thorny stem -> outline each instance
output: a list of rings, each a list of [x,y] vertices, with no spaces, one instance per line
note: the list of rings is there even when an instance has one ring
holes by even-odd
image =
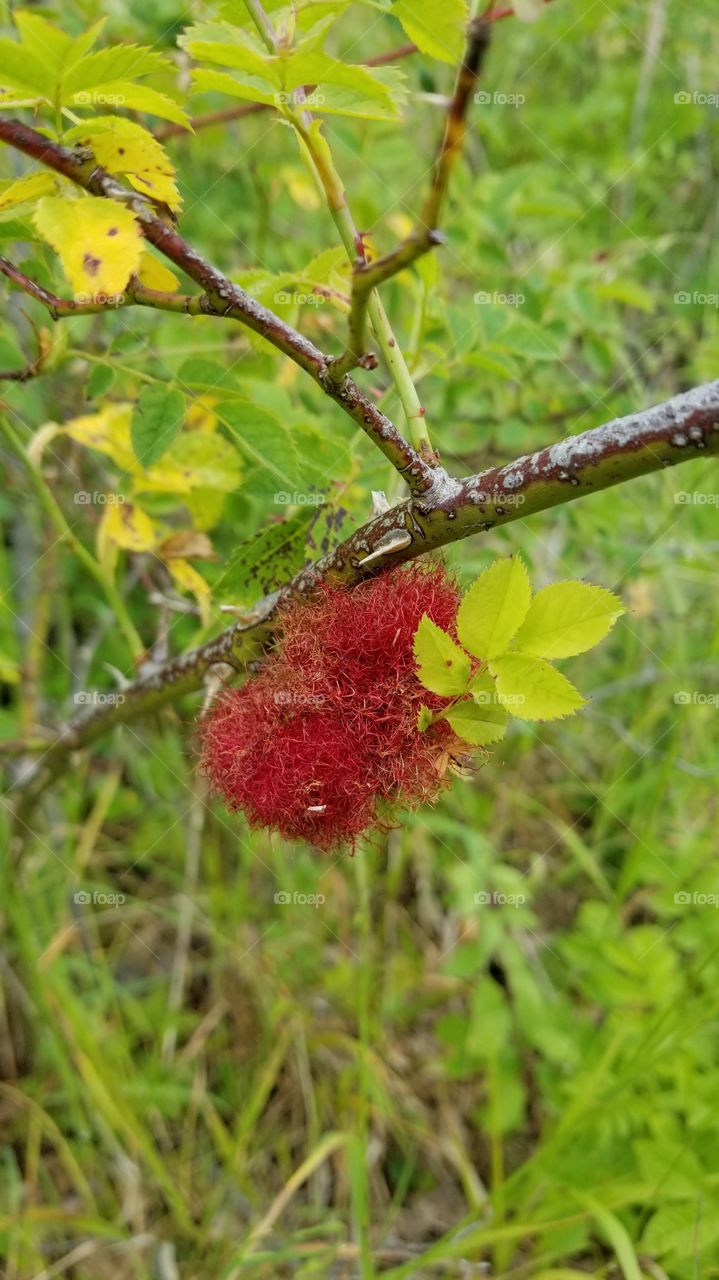
[[[145,651],[145,647],[131,619],[123,599],[106,571],[77,538],[68,524],[59,505],[47,486],[40,470],[28,455],[16,433],[5,415],[0,414],[0,426],[12,451],[24,468],[36,495],[61,541],[69,545],[84,567],[99,584],[116,616],[127,641],[134,659],[142,657]]]
[[[466,49],[457,73],[454,89],[445,118],[442,137],[433,167],[430,188],[417,223],[410,234],[393,250],[378,260],[369,263],[363,255],[354,259],[348,345],[346,351],[332,367],[333,374],[340,378],[363,362],[367,311],[372,315],[372,301],[377,296],[373,291],[382,283],[401,271],[442,242],[439,224],[453,166],[464,140],[469,102],[480,72],[489,43],[490,26],[479,18],[470,24]]]
[[[185,295],[149,289],[133,277],[123,293],[112,301],[78,301],[61,299],[33,280],[8,260],[0,255],[0,272],[30,296],[44,305],[53,319],[101,313],[135,305],[145,306],[168,311],[197,315],[203,314],[203,295]]]
[[[244,0],[245,5],[263,41],[270,52],[274,53],[277,48],[277,39],[273,28],[260,0]]]
[[[435,460],[422,406],[407,365],[378,294],[372,290],[365,301],[365,306],[386,363],[394,382],[405,416],[411,443],[420,456],[427,461]],[[326,197],[328,206],[351,264],[367,261],[361,239],[347,202],[344,187],[331,159],[329,148],[324,138],[318,146],[316,134],[308,127],[297,111],[289,111],[288,116],[303,142]],[[341,386],[350,369],[336,371],[334,360],[329,364],[329,375],[332,385]],[[361,347],[351,367],[367,363],[362,334]]]
[[[415,496],[357,529],[344,543],[271,595],[260,601],[247,617],[201,647],[160,665],[124,689],[122,703],[94,708],[61,731],[47,748],[28,779],[25,800],[30,805],[63,766],[70,752],[91,743],[116,725],[148,713],[201,687],[208,672],[225,663],[239,672],[264,649],[271,638],[278,603],[294,593],[311,593],[328,578],[350,586],[383,568],[417,558],[437,548],[641,476],[710,454],[719,456],[719,380],[680,395],[663,404],[612,422],[466,479],[449,481],[430,503]],[[373,552],[371,567],[366,567],[369,552]]]

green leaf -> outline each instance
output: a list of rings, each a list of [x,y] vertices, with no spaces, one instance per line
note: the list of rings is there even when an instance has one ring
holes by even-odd
[[[50,102],[48,95],[51,88],[46,68],[28,49],[24,48],[16,41],[2,37],[0,43],[0,103],[11,105],[18,100]]]
[[[552,720],[572,715],[585,704],[585,700],[564,675],[542,659],[521,653],[509,653],[497,658],[490,663],[490,670],[496,681],[496,689],[501,703],[514,717],[525,720]]]
[[[55,190],[57,185],[55,177],[51,173],[41,172],[27,174],[13,181],[0,183],[0,210],[5,210],[38,198]]]
[[[527,614],[531,599],[531,588],[526,568],[517,556],[497,561],[482,572],[463,597],[457,617],[458,638],[469,652],[484,660],[498,656],[506,650]]]
[[[361,90],[338,84],[325,84],[309,96],[309,105],[314,112],[320,115],[335,115],[374,120],[386,120],[397,119],[401,113],[401,105],[404,100],[404,94],[399,92],[390,97],[381,97],[373,93],[369,96]],[[390,69],[382,68],[382,73],[385,80]]]
[[[298,482],[299,460],[294,440],[288,427],[270,412],[247,401],[234,400],[221,402],[216,408],[218,419],[230,429],[242,453],[266,473],[271,473],[275,484],[279,481],[282,486],[292,486]],[[290,506],[293,495],[287,488],[283,488],[280,501]]]
[[[244,73],[232,73],[201,68],[193,71],[193,88],[197,93],[212,92],[222,93],[249,101],[257,102],[276,107],[278,90],[267,80]]]
[[[189,129],[190,121],[187,115],[171,97],[145,85],[139,85],[126,81],[116,81],[107,83],[92,91],[80,91],[65,99],[66,103],[75,107],[82,106],[98,106],[117,105],[147,113],[179,124]]]
[[[30,53],[45,69],[53,84],[57,81],[65,66],[68,54],[73,44],[73,39],[40,15],[26,10],[17,10],[13,16],[20,38],[24,53]]]
[[[446,713],[445,717],[456,734],[465,741],[474,745],[485,746],[498,741],[505,735],[508,718],[507,710],[500,704],[494,683],[490,676],[485,673],[474,678],[471,684],[472,700],[463,701]]]
[[[420,706],[417,718],[417,728],[420,733],[424,733],[429,728],[433,721],[434,717],[434,713],[424,704]]]
[[[93,367],[88,377],[86,387],[86,394],[89,399],[96,399],[103,396],[113,384],[115,377],[115,371],[111,365],[107,364],[98,364]]]
[[[281,60],[269,56],[250,33],[226,22],[196,23],[179,37],[178,44],[185,49],[199,62],[203,62],[244,72],[275,85],[278,90],[282,87],[278,69]]]
[[[170,466],[184,474],[188,489],[203,489],[214,490],[224,493],[231,493],[238,487],[242,474],[242,462],[234,445],[216,432],[186,431],[178,436],[167,455],[163,466]],[[159,468],[158,482],[152,486],[162,491],[162,468]],[[135,487],[139,490],[140,486],[137,482]]]
[[[435,693],[445,696],[455,696],[467,691],[471,669],[470,659],[448,634],[439,627],[425,614],[421,619],[414,638],[414,655],[418,665],[417,675],[424,687]]]
[[[656,299],[650,291],[636,281],[630,280],[616,280],[611,282],[601,283],[593,286],[593,290],[600,299],[607,299],[620,302],[648,313],[656,311]]]
[[[64,75],[62,85],[63,101],[80,91],[101,91],[109,85],[122,81],[134,82],[146,76],[166,72],[174,73],[174,65],[168,57],[147,47],[128,44],[116,44],[85,57]]]
[[[139,396],[131,419],[131,441],[136,457],[146,470],[153,465],[170,447],[181,429],[185,411],[185,399],[181,391],[158,384],[144,386]]]
[[[290,579],[303,567],[308,530],[316,513],[311,509],[302,509],[294,513],[286,520],[268,525],[253,537],[241,543],[236,547],[218,584],[219,594],[223,600],[242,606],[252,605],[279,585]]]
[[[446,62],[457,62],[464,48],[465,29],[469,16],[469,7],[463,0],[411,0],[396,0],[390,11],[401,23],[410,40],[414,42],[422,52]]]
[[[311,92],[310,103],[314,111],[348,114],[376,115],[380,118],[397,117],[406,96],[404,74],[396,68],[370,68],[345,63],[324,53],[298,50],[280,64],[283,87],[288,93],[301,86],[312,85],[317,87]]]
[[[603,588],[578,581],[567,581],[553,584],[540,590],[532,601],[529,611],[516,636],[516,645],[523,653],[548,658],[563,658],[584,652],[600,642],[625,610],[620,599],[611,592]]]
[[[719,1239],[719,1206],[714,1202],[700,1206],[695,1200],[684,1204],[666,1205],[658,1209],[646,1226],[641,1243],[643,1252],[653,1257],[669,1256],[677,1262],[693,1260],[698,1263],[700,1255]]]

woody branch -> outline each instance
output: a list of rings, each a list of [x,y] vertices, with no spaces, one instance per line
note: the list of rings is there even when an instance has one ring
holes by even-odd
[[[464,141],[469,103],[480,73],[489,44],[490,28],[486,21],[479,19],[470,24],[466,49],[458,70],[453,93],[447,109],[441,141],[433,166],[429,191],[417,222],[410,234],[390,252],[373,262],[359,257],[353,265],[348,344],[345,353],[330,365],[331,378],[337,384],[352,370],[364,362],[366,351],[368,301],[372,290],[410,265],[444,240],[438,225],[449,185],[450,173]]]
[[[171,294],[158,294],[133,283],[127,299],[128,305],[150,305],[241,322],[299,365],[364,432],[404,477],[412,493],[434,493],[447,477],[441,468],[431,467],[355,383],[347,377],[339,388],[328,382],[329,356],[218,270],[176,231],[159,217],[146,199],[121,184],[93,161],[53,141],[19,121],[0,119],[0,139],[94,194],[126,204],[134,213],[144,237],[205,292],[194,300],[182,298],[173,303]],[[58,316],[79,313],[77,305],[70,310],[49,295],[49,312]],[[37,298],[48,306],[41,287],[16,278],[16,282]],[[101,305],[100,309],[112,309],[113,303]]]
[[[707,455],[719,455],[719,380],[677,396],[668,402],[611,422],[495,468],[451,483],[441,498],[428,502],[417,494],[362,526],[337,548],[258,603],[244,618],[204,645],[158,666],[122,690],[122,702],[92,710],[64,728],[43,752],[29,778],[25,798],[31,801],[61,769],[69,754],[93,742],[115,726],[151,712],[201,687],[208,674],[225,666],[239,672],[260,655],[271,638],[278,605],[294,593],[310,593],[329,579],[351,586],[380,569],[419,557],[443,546],[638,477]]]

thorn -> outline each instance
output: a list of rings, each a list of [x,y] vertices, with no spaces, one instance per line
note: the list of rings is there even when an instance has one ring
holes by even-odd
[[[358,362],[361,368],[371,370],[377,368],[378,362],[376,354],[372,352],[368,352],[361,356]]]

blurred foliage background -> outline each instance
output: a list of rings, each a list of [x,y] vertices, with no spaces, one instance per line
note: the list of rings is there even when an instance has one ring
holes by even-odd
[[[196,699],[121,729],[70,763],[25,830],[21,859],[3,858],[0,1032],[0,1251],[9,1280],[40,1278],[481,1276],[681,1280],[719,1275],[719,976],[716,861],[719,681],[716,617],[717,472],[711,459],[647,478],[452,548],[448,560],[465,581],[498,554],[521,549],[536,583],[581,576],[620,591],[630,610],[596,656],[576,660],[574,676],[593,702],[577,723],[515,727],[487,766],[354,858],[327,859],[248,830],[207,798],[194,768]],[[499,22],[445,220],[448,244],[382,290],[445,462],[459,473],[473,471],[660,400],[717,374],[717,12],[712,0],[556,0],[537,23]],[[19,367],[50,344],[44,376],[2,389],[7,413],[25,444],[33,437],[44,475],[76,538],[94,552],[109,503],[93,499],[136,484],[116,444],[99,453],[65,424],[137,399],[144,386],[173,386],[186,397],[185,460],[193,432],[223,440],[215,469],[184,494],[158,486],[131,488],[158,541],[193,530],[211,540],[182,582],[163,558],[121,545],[104,561],[146,646],[178,653],[221,627],[220,600],[247,602],[238,546],[314,508],[319,494],[344,532],[368,516],[371,489],[393,490],[387,464],[298,371],[236,325],[136,310],[51,324],[41,307],[4,287],[0,367]],[[289,130],[269,112],[166,139],[184,197],[181,231],[207,255],[327,349],[340,351],[344,324],[341,272],[336,233]],[[7,684],[0,719],[8,739],[69,718],[88,690],[112,692],[133,663],[105,595],[49,524],[15,457],[3,456],[0,645]],[[327,131],[358,224],[382,251],[407,231],[424,192],[452,67],[420,55],[402,60],[409,94],[401,123],[329,117]],[[65,0],[41,11],[75,35],[106,14],[105,44],[129,40],[173,54],[177,74],[156,85],[178,97],[190,88],[187,58],[174,47],[182,27],[211,13],[200,3]],[[326,48],[358,62],[406,40],[390,6],[347,5]],[[64,285],[54,254],[4,221],[2,251],[60,294]],[[219,390],[226,403],[255,407],[261,447],[248,448],[215,412]],[[398,422],[402,414],[381,367],[361,378]],[[190,94],[192,114],[228,106],[220,95]],[[16,178],[28,163],[3,149],[2,177]],[[16,762],[5,770],[8,801],[22,773]]]

